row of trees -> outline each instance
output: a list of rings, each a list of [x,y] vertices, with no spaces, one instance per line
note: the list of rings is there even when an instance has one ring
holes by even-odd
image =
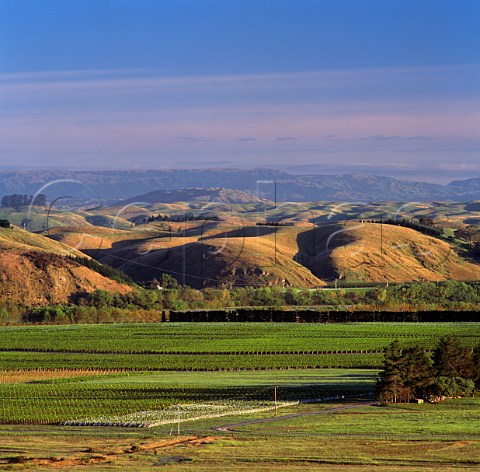
[[[17,209],[31,205],[40,206],[47,206],[46,197],[43,193],[38,195],[34,199],[33,195],[24,195],[14,194],[12,195],[6,195],[2,197],[1,203],[1,207],[8,207],[12,208]]]
[[[380,223],[405,227],[415,230],[427,235],[435,237],[441,237],[443,234],[443,230],[439,228],[434,225],[434,221],[430,218],[422,217],[417,220],[411,219],[406,219],[392,218],[380,220],[370,220],[366,222]]]
[[[258,226],[270,226],[277,227],[290,226],[294,226],[294,223],[292,222],[271,221],[266,220],[268,221],[258,222],[255,224]]]
[[[469,347],[462,346],[458,338],[452,337],[442,337],[432,354],[423,349],[416,347],[402,349],[398,341],[394,341],[385,351],[384,369],[379,376],[376,387],[378,399],[387,402],[407,402],[413,399],[422,399],[431,400],[442,396],[450,397],[471,395],[476,387],[480,389],[480,345],[473,349]]]
[[[399,284],[386,287],[378,287],[368,291],[365,295],[365,302],[373,302],[383,309],[394,309],[407,306],[418,309],[419,308],[425,309],[446,308],[460,309],[466,305],[474,305],[480,303],[480,285],[473,283],[469,283],[450,280],[439,283],[431,282]]]
[[[170,215],[166,214],[162,215],[160,214],[156,216],[152,215],[148,218],[148,222],[158,221],[175,222],[202,221],[206,220],[211,221],[220,221],[220,218],[216,215],[207,215],[203,214],[195,215],[191,213],[180,215]]]
[[[148,289],[136,286],[122,273],[89,259],[74,259],[97,271],[122,283],[133,284],[130,293],[122,294],[100,290],[89,293],[79,293],[70,300],[70,306],[88,307],[97,310],[125,310],[133,312],[149,310],[161,311],[210,310],[221,310],[226,308],[249,307],[270,307],[277,310],[284,306],[303,307],[321,306],[330,311],[338,310],[349,315],[350,320],[412,320],[425,321],[430,320],[430,314],[436,319],[449,319],[459,316],[457,310],[476,311],[480,302],[480,285],[468,284],[460,282],[409,284],[386,288],[377,288],[369,290],[313,290],[289,288],[284,289],[277,286],[256,288],[250,286],[231,289],[215,289],[207,288],[200,290],[180,285],[176,279],[166,274],[151,282]],[[17,313],[29,313],[31,308],[19,306],[13,311],[11,303],[0,318],[0,323],[16,323],[22,320]],[[31,259],[37,264],[44,263],[43,259]],[[53,322],[59,312],[53,315],[48,318]],[[42,321],[40,316],[35,315],[35,321]],[[437,311],[440,306],[444,311]],[[345,306],[349,307],[345,313]]]
[[[174,287],[162,286],[163,290],[135,290],[125,295],[97,290],[91,293],[79,295],[75,303],[82,306],[94,306],[100,308],[114,307],[119,308],[126,308],[131,307],[147,309],[169,310],[210,309],[218,309],[230,307],[245,307],[256,306],[271,307],[316,305],[320,306],[327,305],[331,306],[354,303],[359,297],[358,293],[350,292],[341,294],[331,291],[320,291],[301,290],[289,288],[285,290],[280,287],[264,287],[260,288],[248,287],[240,287],[232,290],[222,289],[205,289],[199,290],[186,286],[179,286]]]

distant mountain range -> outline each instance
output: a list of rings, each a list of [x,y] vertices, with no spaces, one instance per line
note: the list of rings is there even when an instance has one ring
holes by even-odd
[[[166,191],[191,188],[226,188],[240,191],[261,198],[280,201],[317,201],[321,200],[358,202],[403,201],[429,201],[438,200],[467,201],[480,199],[480,177],[459,181],[453,181],[447,185],[403,180],[388,177],[356,174],[334,175],[295,175],[277,170],[265,169],[246,170],[216,168],[204,170],[146,170],[124,171],[8,171],[0,172],[0,196],[17,193],[32,195],[41,190],[50,201],[57,198],[110,202],[127,199],[155,191]]]
[[[189,189],[165,190],[158,190],[150,192],[124,200],[122,204],[139,203],[148,203],[152,204],[161,202],[162,203],[189,202],[195,201],[231,204],[254,203],[267,202],[267,200],[259,198],[255,195],[236,190],[221,188],[191,188]]]

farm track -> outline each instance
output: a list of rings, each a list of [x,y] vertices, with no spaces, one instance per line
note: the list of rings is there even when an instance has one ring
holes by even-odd
[[[235,432],[237,428],[254,424],[265,423],[285,420],[293,418],[335,413],[351,409],[377,405],[377,402],[368,400],[358,401],[346,402],[340,404],[336,403],[332,408],[312,411],[308,412],[293,413],[280,416],[269,417],[265,418],[248,420],[236,423],[219,426],[212,428],[212,430],[220,432]]]

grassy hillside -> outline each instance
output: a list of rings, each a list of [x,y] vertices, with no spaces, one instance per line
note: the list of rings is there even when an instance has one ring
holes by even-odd
[[[249,285],[262,286],[269,285],[292,286],[314,288],[337,279],[349,282],[385,282],[457,280],[480,280],[480,265],[473,260],[464,260],[461,255],[474,256],[462,240],[455,239],[455,230],[480,220],[479,202],[459,203],[443,202],[421,203],[389,202],[384,203],[290,202],[274,205],[270,202],[227,204],[193,200],[183,202],[137,204],[133,203],[78,210],[54,210],[48,215],[40,208],[30,216],[34,227],[59,244],[53,247],[47,238],[24,232],[12,232],[7,240],[0,240],[0,246],[7,250],[29,250],[30,246],[60,254],[79,254],[78,250],[102,262],[122,270],[138,282],[149,281],[165,273],[175,276],[180,283],[197,287],[225,287]],[[368,222],[382,220],[411,222],[432,221],[438,234],[437,239],[405,227]],[[20,223],[29,215],[11,212],[3,216]],[[193,189],[200,195],[210,192],[216,195],[219,189]],[[171,201],[178,192],[163,192]],[[185,215],[192,215],[193,221],[180,222]],[[207,220],[211,216],[219,221]],[[170,220],[162,220],[165,214]]]
[[[198,222],[160,224],[156,222],[124,230],[103,230],[96,227],[90,234],[80,233],[73,229],[57,231],[54,237],[80,249],[104,263],[120,269],[138,281],[148,281],[164,273],[172,274],[182,283],[195,287],[253,285],[277,285],[307,287],[319,287],[332,280],[385,282],[458,280],[480,280],[480,265],[459,256],[448,242],[405,227],[375,223],[347,222],[327,223],[316,226],[306,222],[295,226],[277,226],[242,224],[231,222]]]
[[[346,225],[338,225],[330,230],[326,228],[315,229],[302,234],[299,239],[299,246],[305,249],[312,272],[321,278],[335,278],[351,281],[399,282],[406,281],[437,281],[450,279],[459,280],[478,280],[480,276],[480,265],[464,260],[455,252],[450,244],[442,240],[422,234],[412,229],[396,226],[367,223],[367,224],[350,223]],[[314,254],[310,251],[313,246],[316,250]]]
[[[14,229],[0,229],[0,301],[10,300],[21,304],[38,305],[57,303],[68,303],[77,294],[83,292],[91,292],[97,289],[126,293],[132,289],[127,286],[116,282],[76,262],[71,257],[85,256],[79,251],[60,242],[55,241],[44,236],[13,228]]]

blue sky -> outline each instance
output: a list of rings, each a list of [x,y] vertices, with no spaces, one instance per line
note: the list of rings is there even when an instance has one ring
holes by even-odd
[[[479,1],[407,0],[228,1],[96,0],[0,0],[0,166],[110,168],[237,167],[277,166],[287,169],[331,173],[357,171],[437,181],[480,174],[480,5]]]

